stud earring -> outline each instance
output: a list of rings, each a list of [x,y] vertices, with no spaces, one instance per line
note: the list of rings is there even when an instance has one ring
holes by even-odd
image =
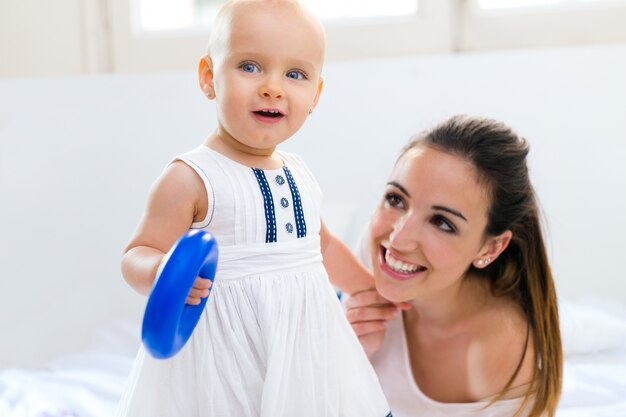
[[[479,259],[477,262],[477,266],[482,267],[483,267],[489,264],[491,260],[490,258],[486,258],[484,259]]]
[[[310,108],[308,114],[311,115],[313,111],[313,108]]]

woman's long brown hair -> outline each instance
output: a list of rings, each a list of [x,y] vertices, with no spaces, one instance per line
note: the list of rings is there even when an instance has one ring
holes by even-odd
[[[528,174],[527,159],[529,148],[528,142],[503,123],[490,119],[465,116],[454,116],[433,128],[414,137],[401,153],[418,146],[428,146],[460,157],[472,163],[478,174],[479,180],[490,190],[491,202],[485,236],[496,236],[507,230],[511,231],[513,236],[507,248],[489,267],[482,269],[470,268],[476,274],[481,275],[490,282],[492,292],[498,296],[509,296],[522,307],[528,322],[528,331],[532,336],[536,364],[532,381],[517,414],[526,409],[528,417],[554,416],[560,396],[562,383],[562,351],[556,292],[544,242],[537,199]],[[502,398],[510,388],[521,367],[524,355],[507,384],[490,404]]]

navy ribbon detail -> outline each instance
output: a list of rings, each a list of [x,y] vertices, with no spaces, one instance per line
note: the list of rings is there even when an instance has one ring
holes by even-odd
[[[288,167],[284,166],[283,168],[292,196],[294,212],[296,222],[297,238],[306,237],[306,225],[304,216],[302,206],[301,200],[298,188]]]
[[[277,242],[276,220],[273,200],[271,191],[264,172],[260,169],[252,168],[260,187],[264,202],[264,206],[266,222],[266,243]]]

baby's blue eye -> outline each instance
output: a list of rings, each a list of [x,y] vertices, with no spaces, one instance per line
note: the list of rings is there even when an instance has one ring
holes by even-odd
[[[254,73],[254,72],[258,72],[258,68],[255,64],[249,63],[243,63],[240,68],[245,72]]]
[[[286,76],[289,78],[297,80],[300,80],[305,78],[305,76],[302,72],[298,71],[291,71],[286,74]]]

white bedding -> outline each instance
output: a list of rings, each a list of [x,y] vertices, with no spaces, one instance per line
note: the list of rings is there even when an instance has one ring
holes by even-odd
[[[28,368],[7,369],[0,372],[0,417],[110,417],[114,415],[117,402],[121,396],[123,387],[136,353],[139,328],[137,323],[115,323],[109,328],[100,330],[96,338],[98,346],[90,350],[60,357],[41,368]]]
[[[139,329],[138,323],[117,323],[109,328],[100,330],[98,346],[91,350],[62,357],[39,369],[7,369],[0,372],[0,417],[109,417],[114,415],[115,407],[136,352]],[[565,358],[563,394],[557,417],[626,417],[626,307],[606,302],[571,302],[561,301],[561,316]]]

